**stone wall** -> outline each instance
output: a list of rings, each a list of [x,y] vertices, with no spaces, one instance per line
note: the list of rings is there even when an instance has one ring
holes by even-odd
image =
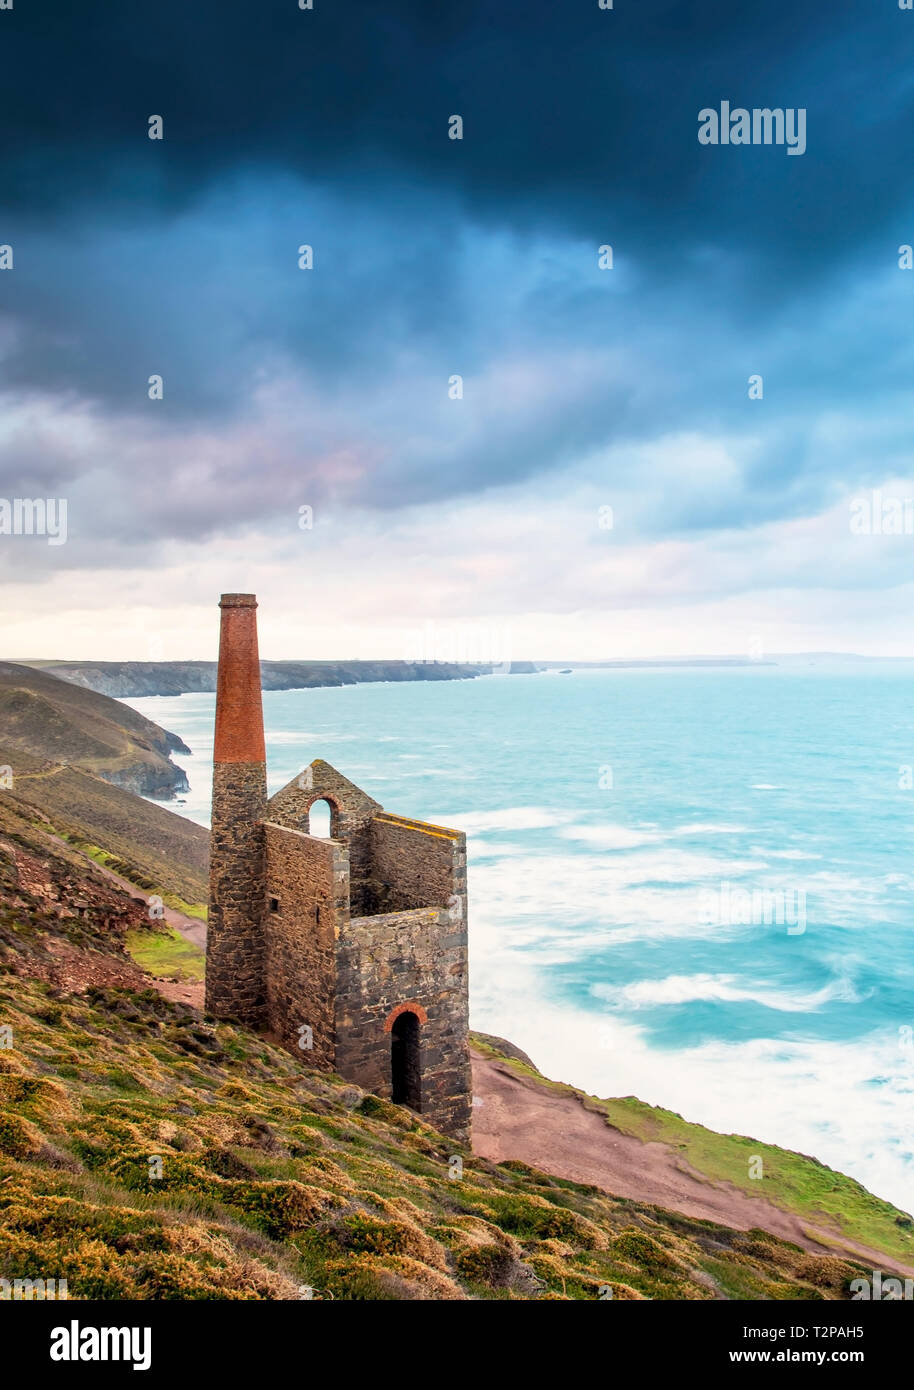
[[[335,942],[349,912],[347,855],[345,847],[268,821],[264,827],[266,855],[264,909],[267,1027],[286,1046],[295,1050],[306,1066],[333,1069],[336,1065],[334,998],[336,986]],[[311,1029],[312,1049],[300,1048],[303,1026]]]
[[[358,914],[374,910],[374,899],[371,888],[371,818],[382,809],[378,802],[323,760],[317,758],[296,778],[272,797],[269,804],[270,819],[309,832],[309,811],[315,801],[326,800],[331,807],[331,836],[342,841],[348,846],[351,882],[350,889],[353,911]]]
[[[255,1028],[262,1025],[264,1014],[264,951],[262,925],[263,883],[263,835],[261,819],[266,798],[266,772],[264,763],[227,762],[214,765],[210,865],[210,902],[207,935],[206,984],[206,1010],[217,1018],[233,1018]]]
[[[461,1140],[469,1139],[471,1082],[467,1034],[468,1028],[466,932],[460,924],[450,923],[448,911],[428,908],[351,920],[338,942],[337,1007],[337,1070],[347,1078],[385,1098],[391,1098],[391,1033],[384,1028],[394,1011],[403,1004],[417,1003],[428,1017],[420,1027],[421,1113],[426,1122]]]
[[[465,891],[465,838],[458,832],[382,812],[374,816],[371,823],[371,848],[372,876],[380,885],[379,894],[388,910],[402,910],[430,906],[447,907],[453,894]],[[462,866],[455,863],[455,851],[463,854]],[[463,880],[455,884],[455,876]]]

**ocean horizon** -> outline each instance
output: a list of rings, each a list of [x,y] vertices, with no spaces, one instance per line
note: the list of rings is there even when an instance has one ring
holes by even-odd
[[[914,1207],[914,973],[911,853],[914,818],[914,666],[870,660],[858,668],[820,660],[783,666],[597,669],[434,682],[380,683],[263,694],[270,793],[284,785],[315,757],[323,757],[392,811],[462,829],[468,840],[471,1027],[514,1041],[549,1076],[602,1096],[634,1095],[719,1131],[739,1133],[811,1155],[908,1211]],[[174,755],[188,775],[191,791],[169,806],[208,826],[215,695],[135,698],[125,702],[186,740],[193,756]]]

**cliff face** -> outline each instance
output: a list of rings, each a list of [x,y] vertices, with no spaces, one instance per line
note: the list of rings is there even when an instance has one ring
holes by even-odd
[[[62,680],[116,699],[142,698],[148,696],[175,696],[186,693],[215,690],[215,663],[205,662],[172,663],[136,662],[84,663],[49,662],[34,665]]]
[[[36,662],[33,666],[74,684],[116,698],[125,699],[149,696],[174,696],[186,693],[216,691],[216,663],[201,661],[184,662]],[[440,662],[362,661],[329,662],[311,661],[261,661],[262,689],[267,690],[286,690],[349,685],[368,682],[430,681],[471,679],[491,672],[492,666]],[[531,662],[514,662],[510,674],[527,673],[536,669]]]
[[[189,784],[184,770],[169,763],[167,767],[158,768],[143,762],[127,768],[112,770],[104,779],[121,788],[140,796],[147,796],[159,800],[169,800],[174,798],[176,794],[189,791]]]
[[[29,775],[35,776],[34,759],[44,764],[43,775],[50,775],[51,767],[78,767],[108,782],[146,796],[169,799],[188,788],[185,772],[171,761],[172,752],[190,752],[182,740],[116,700],[58,678],[50,672],[15,663],[0,663],[0,764],[11,766],[14,784],[24,756],[30,760]]]

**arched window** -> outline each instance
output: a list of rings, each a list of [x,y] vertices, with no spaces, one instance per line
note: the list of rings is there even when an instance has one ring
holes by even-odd
[[[392,1100],[397,1104],[405,1105],[417,1112],[421,1111],[420,1019],[412,1011],[403,1011],[395,1018],[391,1030],[391,1056]]]
[[[330,803],[325,800],[317,800],[309,807],[309,833],[313,836],[326,839],[331,838],[331,825],[332,809]]]

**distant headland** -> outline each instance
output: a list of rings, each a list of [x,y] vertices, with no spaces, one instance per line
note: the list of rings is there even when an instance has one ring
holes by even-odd
[[[67,681],[115,698],[126,699],[153,696],[175,696],[195,692],[215,692],[217,663],[213,661],[135,661],[113,662],[100,661],[32,660],[21,664],[45,671]],[[453,663],[393,660],[301,661],[261,661],[262,688],[267,691],[335,687],[371,682],[427,681],[469,679],[492,673],[492,665],[465,665]],[[532,662],[512,662],[510,674],[533,673],[537,668]]]

